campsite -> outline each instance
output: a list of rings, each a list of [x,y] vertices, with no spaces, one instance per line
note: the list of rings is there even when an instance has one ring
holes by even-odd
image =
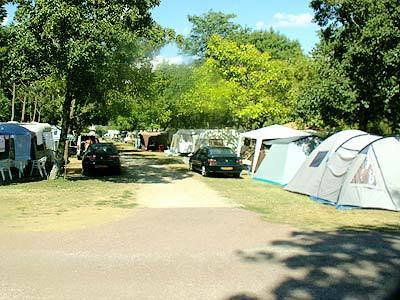
[[[134,299],[297,300],[399,299],[400,291],[400,29],[400,4],[398,0],[201,1],[159,0],[111,1],[68,1],[62,0],[0,1],[0,299]]]

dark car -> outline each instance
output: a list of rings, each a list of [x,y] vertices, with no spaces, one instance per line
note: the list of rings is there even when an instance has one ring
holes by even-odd
[[[82,162],[82,166],[83,174],[87,175],[92,174],[96,171],[106,170],[118,174],[120,173],[120,159],[117,148],[111,143],[98,143],[89,145],[83,156]]]
[[[243,169],[242,163],[240,157],[237,156],[233,150],[227,147],[203,147],[198,150],[190,157],[189,164],[189,168],[192,170],[196,170],[201,171],[202,176],[206,176],[212,173],[217,174],[230,174],[236,177],[240,177],[241,173]]]

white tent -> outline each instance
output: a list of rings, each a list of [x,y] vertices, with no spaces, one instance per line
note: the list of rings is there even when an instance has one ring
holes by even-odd
[[[229,147],[236,150],[239,134],[236,130],[230,129],[180,129],[173,135],[171,144],[169,149],[171,153],[180,154],[186,154],[195,152],[198,149],[203,146],[222,146]]]
[[[53,150],[55,149],[54,145],[54,141],[53,137],[52,128],[48,123],[41,123],[33,122],[31,123],[21,123],[20,125],[35,133],[37,141],[37,146],[43,145],[45,150],[46,149],[54,151]]]
[[[249,139],[256,140],[256,144],[255,149],[254,156],[252,164],[252,175],[254,175],[255,168],[257,164],[259,158],[262,145],[263,141],[269,140],[280,139],[289,139],[291,138],[296,139],[302,137],[310,136],[310,134],[306,132],[289,128],[284,126],[278,125],[272,125],[267,127],[247,132],[240,134],[237,150],[237,155],[240,156],[241,152],[241,148],[243,144],[244,139]]]
[[[354,207],[377,208],[400,211],[400,150],[400,143],[398,139],[391,137],[376,140],[364,148],[353,161],[344,179],[343,184],[336,205],[339,207]]]
[[[271,146],[265,157],[256,171],[254,177],[254,179],[280,185],[286,185],[293,177],[311,152],[320,144],[321,140],[320,138],[313,136],[301,137],[293,141],[293,138],[287,139],[280,139],[264,142],[264,144]]]
[[[57,151],[61,135],[61,126],[51,125],[52,133],[54,144],[54,149],[52,150]]]
[[[309,195],[319,201],[330,203],[338,207],[345,206],[380,208],[395,210],[400,210],[400,166],[400,159],[397,155],[400,151],[400,142],[394,138],[383,138],[356,130],[346,130],[338,133],[330,137],[314,150],[287,186],[287,190]]]

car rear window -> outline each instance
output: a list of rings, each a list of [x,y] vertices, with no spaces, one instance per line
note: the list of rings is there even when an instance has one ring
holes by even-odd
[[[96,153],[97,154],[104,154],[115,155],[119,153],[114,145],[106,144],[95,144],[90,146],[92,151]]]
[[[234,151],[229,148],[210,148],[209,151],[210,155],[220,156],[227,155],[233,155],[235,154]]]

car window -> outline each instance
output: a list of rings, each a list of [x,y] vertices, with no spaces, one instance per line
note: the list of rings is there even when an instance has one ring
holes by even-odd
[[[116,155],[118,154],[118,152],[115,146],[110,144],[94,144],[89,146],[89,151],[96,154],[101,155],[101,154]]]
[[[210,150],[209,148],[210,155],[220,156],[227,155],[233,155],[235,154],[233,150],[229,148],[211,148]]]

